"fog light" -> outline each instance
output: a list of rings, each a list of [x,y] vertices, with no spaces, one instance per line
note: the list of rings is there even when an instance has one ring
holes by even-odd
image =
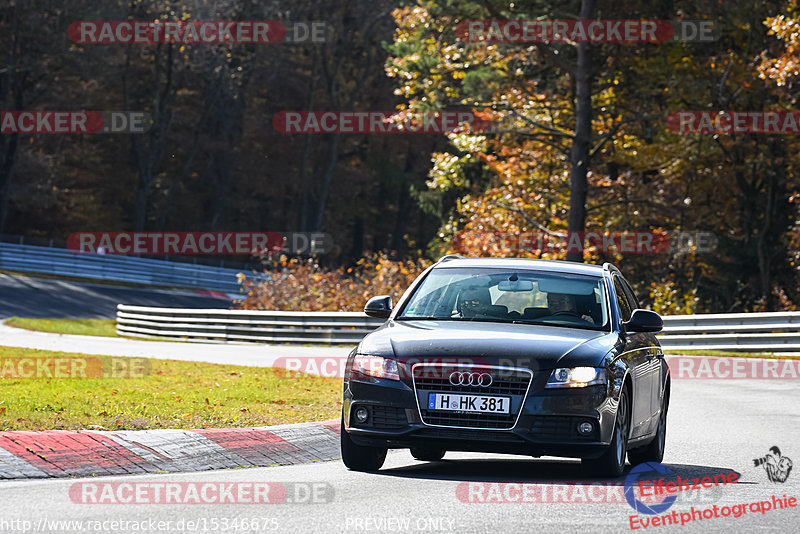
[[[579,423],[578,429],[579,433],[583,435],[587,435],[591,433],[592,432],[594,428],[592,423],[588,422],[584,422],[580,424]]]
[[[355,411],[355,417],[358,423],[364,423],[367,421],[368,417],[368,410],[364,407],[358,407]]]

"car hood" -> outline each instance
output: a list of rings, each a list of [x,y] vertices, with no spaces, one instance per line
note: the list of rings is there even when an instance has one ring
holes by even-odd
[[[450,321],[390,321],[364,338],[358,348],[359,353],[390,357],[400,360],[437,360],[470,359],[478,363],[545,369],[572,366],[600,366],[604,356],[619,343],[619,334],[591,330],[537,325]]]

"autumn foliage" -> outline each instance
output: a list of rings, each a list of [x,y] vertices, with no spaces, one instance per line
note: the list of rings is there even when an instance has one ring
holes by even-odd
[[[413,281],[430,263],[425,261],[393,261],[383,254],[376,254],[360,260],[354,268],[323,269],[315,260],[291,259],[284,257],[270,263],[265,271],[268,280],[263,282],[253,277],[249,279],[243,274],[239,276],[244,278],[243,289],[247,296],[240,304],[241,308],[250,310],[321,311],[362,311],[365,303],[370,297],[378,295],[390,295],[395,303]]]

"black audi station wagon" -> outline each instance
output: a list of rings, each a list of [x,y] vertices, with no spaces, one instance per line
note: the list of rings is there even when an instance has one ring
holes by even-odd
[[[626,456],[632,464],[663,459],[670,388],[670,372],[654,333],[662,330],[662,319],[654,312],[641,309],[631,288],[616,266],[524,259],[474,259],[446,256],[419,276],[393,308],[390,296],[372,297],[365,306],[366,315],[388,319],[382,326],[365,337],[349,356],[344,384],[341,447],[344,464],[355,471],[376,471],[383,465],[388,448],[409,448],[415,458],[426,461],[442,460],[447,450],[580,458],[591,475],[617,477],[623,473]]]

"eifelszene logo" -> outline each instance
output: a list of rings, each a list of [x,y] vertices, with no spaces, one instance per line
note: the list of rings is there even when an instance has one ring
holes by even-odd
[[[769,448],[769,453],[761,458],[757,458],[753,460],[755,467],[763,466],[770,481],[782,483],[786,481],[791,471],[793,464],[790,458],[781,455],[780,449],[776,446]]]
[[[635,490],[637,484],[642,475],[649,473],[655,473],[662,476],[674,473],[670,469],[658,462],[645,462],[632,468],[625,480],[624,489],[624,493],[627,500],[631,507],[638,513],[642,513],[652,515],[657,515],[667,510],[673,505],[677,498],[674,494],[667,497],[660,503],[646,504],[636,497]]]

